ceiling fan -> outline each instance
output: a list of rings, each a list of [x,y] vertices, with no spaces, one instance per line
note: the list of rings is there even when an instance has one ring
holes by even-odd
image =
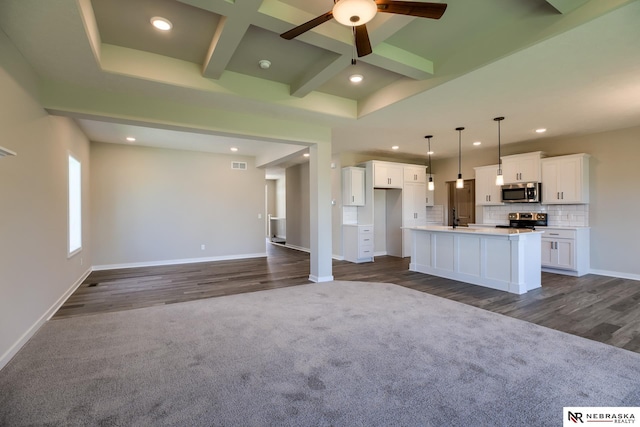
[[[373,52],[365,24],[371,20],[377,12],[381,12],[406,15],[425,18],[438,19],[444,14],[448,4],[438,3],[426,3],[411,1],[381,0],[334,0],[334,6],[332,10],[292,29],[280,35],[284,39],[290,40],[333,18],[340,23],[353,28],[356,48],[358,57],[363,57]]]

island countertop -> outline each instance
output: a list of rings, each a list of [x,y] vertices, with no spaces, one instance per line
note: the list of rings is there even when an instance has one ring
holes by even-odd
[[[468,233],[490,235],[502,235],[511,236],[523,234],[532,234],[534,233],[541,234],[545,231],[520,228],[491,228],[487,227],[477,228],[467,227],[435,226],[417,226],[408,228],[413,230],[437,232],[454,233]]]

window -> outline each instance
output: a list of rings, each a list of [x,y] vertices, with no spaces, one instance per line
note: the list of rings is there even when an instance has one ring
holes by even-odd
[[[68,200],[69,204],[68,209],[68,248],[70,256],[80,251],[82,247],[82,226],[81,221],[82,217],[81,200],[81,163],[69,153],[68,174],[69,179]]]

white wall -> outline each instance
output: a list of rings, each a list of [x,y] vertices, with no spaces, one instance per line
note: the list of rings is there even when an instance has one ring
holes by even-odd
[[[239,156],[91,142],[91,187],[92,195],[91,212],[94,264],[98,269],[124,265],[152,265],[177,261],[210,260],[265,255],[264,225],[265,207],[265,171],[255,168],[253,158]],[[231,170],[231,161],[247,161],[248,170]]]
[[[0,144],[18,153],[17,157],[0,158],[0,368],[2,368],[36,330],[57,308],[89,271],[92,262],[89,229],[89,142],[71,119],[48,116],[33,95],[36,91],[36,76],[0,31]],[[71,258],[67,258],[67,176],[69,152],[73,153],[82,163],[82,190],[83,250]]]
[[[310,188],[309,163],[302,163],[286,169],[286,241],[287,245],[309,250],[310,248]]]

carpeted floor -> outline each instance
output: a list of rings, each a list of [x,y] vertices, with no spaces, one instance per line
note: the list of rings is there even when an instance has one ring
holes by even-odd
[[[227,426],[469,426],[562,425],[562,406],[640,406],[640,354],[630,352],[391,284],[336,282],[300,286],[184,303],[51,321],[47,323],[0,373],[0,425]]]

